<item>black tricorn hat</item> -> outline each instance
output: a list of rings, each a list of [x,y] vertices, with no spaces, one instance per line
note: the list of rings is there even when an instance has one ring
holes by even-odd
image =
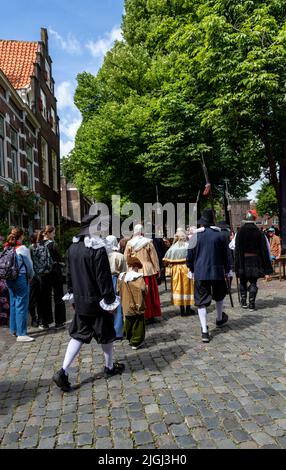
[[[211,208],[207,208],[205,209],[204,209],[201,217],[198,221],[197,223],[200,225],[206,226],[210,226],[215,225],[215,211]]]

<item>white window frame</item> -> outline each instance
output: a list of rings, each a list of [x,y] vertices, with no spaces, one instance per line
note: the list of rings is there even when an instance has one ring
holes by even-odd
[[[51,121],[52,119],[52,124],[51,126],[54,133],[57,134],[57,126],[56,117],[56,113],[53,107],[51,107],[50,116]]]
[[[32,190],[34,190],[34,175],[33,148],[29,145],[27,144],[26,148],[27,162],[27,166],[28,184],[28,188]]]
[[[42,108],[41,113],[44,119],[47,120],[48,115],[47,114],[47,99],[46,95],[42,89],[40,89],[40,97],[42,105]]]
[[[42,168],[42,179],[43,183],[49,186],[49,174],[48,149],[48,145],[46,141],[42,136],[41,139],[41,148]]]
[[[54,191],[58,191],[58,176],[57,159],[58,161],[56,152],[52,151],[52,171],[53,187]]]

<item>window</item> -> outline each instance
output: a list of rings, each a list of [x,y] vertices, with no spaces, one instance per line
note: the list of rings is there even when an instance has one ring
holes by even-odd
[[[43,199],[42,199],[40,203],[40,223],[41,227],[45,227],[45,226],[47,223],[47,201]]]
[[[45,60],[45,70],[44,74],[45,76],[45,80],[47,84],[47,85],[51,90],[51,71],[50,66],[47,60]]]
[[[50,202],[49,203],[49,224],[53,226],[55,225],[55,221],[54,204]]]
[[[27,164],[28,182],[28,188],[32,190],[34,189],[33,180],[33,150],[31,146],[27,145],[26,148],[27,160]]]
[[[51,106],[51,114],[50,121],[52,129],[55,134],[57,134],[57,128],[56,115],[55,111]]]
[[[0,176],[5,177],[5,168],[4,149],[4,119],[1,115],[0,118]]]
[[[53,150],[52,152],[52,166],[53,184],[53,189],[56,191],[58,191],[58,179],[57,162],[57,155]]]
[[[19,169],[18,160],[18,137],[17,132],[12,129],[11,130],[11,150],[12,170],[12,180],[15,182],[19,181],[18,180],[18,167]]]
[[[46,96],[42,89],[40,91],[41,98],[40,96],[40,101],[39,106],[41,113],[45,120],[47,120],[47,109]]]
[[[48,157],[48,145],[46,141],[42,138],[41,140],[41,144],[42,164],[42,173],[43,183],[49,185],[49,176]]]

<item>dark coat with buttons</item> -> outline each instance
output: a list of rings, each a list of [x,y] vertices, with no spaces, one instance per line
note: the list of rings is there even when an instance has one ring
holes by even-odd
[[[85,246],[83,237],[80,241],[71,245],[68,250],[67,261],[67,277],[68,291],[74,294],[75,312],[81,316],[95,316],[100,311],[102,312],[99,302],[103,299],[108,304],[112,304],[115,300],[115,296],[109,262],[108,256],[105,247],[99,247],[98,249],[88,248]]]
[[[187,265],[191,272],[193,272],[195,280],[224,280],[225,276],[229,271],[230,269],[228,253],[228,244],[225,235],[218,228],[204,227],[195,232],[190,241],[190,246],[187,257]]]

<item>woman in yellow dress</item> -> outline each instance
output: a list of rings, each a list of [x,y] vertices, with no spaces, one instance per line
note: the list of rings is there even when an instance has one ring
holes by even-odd
[[[173,305],[180,307],[181,316],[186,316],[195,315],[195,311],[190,308],[194,305],[194,280],[188,278],[188,269],[186,265],[186,261],[188,248],[188,238],[184,229],[177,229],[174,239],[173,245],[169,248],[164,257],[163,261],[170,270],[171,272],[171,301]]]

